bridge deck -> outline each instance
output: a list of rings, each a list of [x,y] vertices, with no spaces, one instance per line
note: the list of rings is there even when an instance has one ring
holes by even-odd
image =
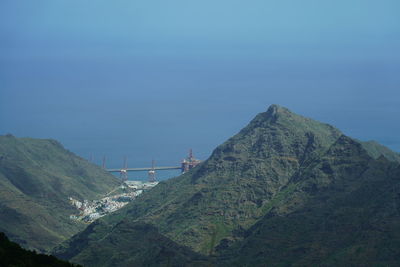
[[[116,169],[105,169],[109,172],[121,172],[121,170],[132,171],[146,171],[153,170],[153,168],[149,167],[147,168],[132,168],[122,169],[124,168]],[[179,166],[168,166],[166,167],[155,167],[154,170],[166,170],[181,169],[181,167]]]

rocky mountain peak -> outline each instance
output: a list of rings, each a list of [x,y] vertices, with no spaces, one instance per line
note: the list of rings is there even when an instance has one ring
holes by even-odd
[[[271,104],[273,105],[270,105],[266,112],[267,114],[271,116],[274,116],[278,114],[284,115],[282,114],[288,114],[292,113],[290,110],[284,107],[280,106],[276,104]]]

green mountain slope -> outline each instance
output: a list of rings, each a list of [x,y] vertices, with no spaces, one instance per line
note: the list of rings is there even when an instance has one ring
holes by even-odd
[[[83,229],[85,225],[70,220],[69,215],[77,212],[69,203],[68,197],[73,197],[79,199],[94,199],[107,192],[118,185],[118,180],[98,167],[78,157],[65,149],[56,141],[25,138],[16,138],[8,134],[7,136],[0,136],[0,231],[4,232],[14,241],[30,249],[44,250],[49,249]]]
[[[30,267],[34,266],[49,267],[77,267],[81,265],[76,265],[63,261],[59,260],[53,256],[38,254],[36,252],[24,250],[17,244],[13,242],[9,241],[5,234],[0,232],[0,266],[5,267],[16,267],[14,266],[23,267]]]
[[[87,245],[93,242],[93,245],[97,243],[93,230],[97,232],[101,229],[108,232],[110,230],[96,221],[80,234],[78,239],[74,239],[70,250],[65,253],[60,252],[58,257],[65,258],[73,258],[86,266],[183,266],[193,265],[198,266],[208,266],[208,262],[207,258],[196,253],[186,247],[179,245],[171,240],[160,234],[156,228],[149,224],[127,221],[123,220],[111,229],[112,233],[102,237],[101,243],[107,244],[94,249]],[[115,250],[115,245],[126,248],[119,250]]]
[[[297,225],[292,221],[283,219],[290,214],[296,214],[303,209],[308,212],[314,205],[321,206],[315,214],[329,208],[323,206],[330,204],[331,212],[339,212],[341,203],[346,200],[346,194],[335,194],[347,190],[347,184],[364,173],[368,164],[376,164],[376,170],[364,179],[380,179],[385,181],[396,178],[397,162],[391,162],[381,157],[375,158],[360,143],[345,136],[338,130],[331,126],[295,114],[284,108],[274,105],[267,111],[256,116],[249,125],[216,149],[208,160],[188,173],[160,184],[118,212],[102,219],[85,231],[86,237],[78,234],[58,248],[54,253],[74,262],[85,262],[88,266],[97,265],[95,257],[84,252],[89,251],[107,250],[110,256],[112,251],[134,251],[119,244],[120,235],[112,233],[129,222],[152,224],[158,229],[159,233],[180,245],[189,247],[194,251],[209,257],[209,261],[217,265],[234,263],[241,267],[248,262],[262,266],[263,254],[274,241],[258,242],[256,237],[257,229],[263,231],[270,221],[277,220],[276,228],[285,225]],[[273,257],[268,253],[276,253],[277,260],[270,263],[280,263],[287,245],[293,243],[293,250],[305,239],[311,238],[318,228],[311,225],[308,232],[302,232],[300,225],[293,230],[293,235],[285,241],[286,236],[276,236],[283,240],[279,246],[265,254],[265,257]],[[256,246],[261,254],[250,254],[249,258],[242,256],[249,252],[244,249]],[[352,188],[364,186],[364,182],[357,180],[352,184]],[[314,215],[313,211],[304,215],[306,223]],[[333,202],[319,202],[321,196],[324,201],[331,198]],[[299,257],[295,256],[289,262],[294,264]],[[325,189],[332,185],[337,186],[331,191]],[[317,246],[321,240],[317,239],[312,245]],[[396,227],[399,220],[395,218],[393,223]],[[78,243],[82,245],[78,250],[74,250]],[[361,221],[354,220],[355,228]],[[357,239],[348,243],[352,247]],[[121,260],[119,264],[126,267],[125,262]],[[111,237],[115,242],[107,242]],[[332,245],[332,251],[338,248]],[[325,236],[316,234],[317,238]],[[343,218],[345,225],[347,217]],[[352,195],[354,190],[347,194]]]
[[[269,266],[288,265],[313,266],[319,265],[326,266],[396,266],[400,257],[400,251],[396,248],[400,247],[400,166],[389,161],[383,156],[378,159],[374,159],[363,149],[362,145],[343,135],[324,155],[293,177],[290,196],[276,200],[267,214],[247,232],[244,240],[227,249],[222,249],[218,252],[222,260],[219,265],[250,266],[256,266],[265,265]]]

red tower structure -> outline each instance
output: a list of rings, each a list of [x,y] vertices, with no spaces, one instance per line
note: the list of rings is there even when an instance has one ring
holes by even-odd
[[[197,159],[194,158],[192,149],[190,149],[188,158],[182,160],[181,167],[182,173],[184,173],[197,166],[201,161]]]

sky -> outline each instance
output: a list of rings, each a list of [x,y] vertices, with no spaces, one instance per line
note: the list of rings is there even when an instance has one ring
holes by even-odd
[[[197,1],[183,0],[160,1],[108,0],[1,0],[0,6],[0,134],[10,133],[19,137],[50,138],[58,140],[68,149],[99,164],[105,154],[108,167],[122,167],[123,157],[128,156],[128,167],[143,167],[155,159],[158,165],[175,165],[185,156],[191,147],[198,158],[206,159],[215,147],[240,130],[258,113],[265,111],[271,103],[284,106],[299,114],[332,124],[348,135],[363,140],[375,140],[400,153],[400,0],[371,1],[367,0],[302,0]]]

